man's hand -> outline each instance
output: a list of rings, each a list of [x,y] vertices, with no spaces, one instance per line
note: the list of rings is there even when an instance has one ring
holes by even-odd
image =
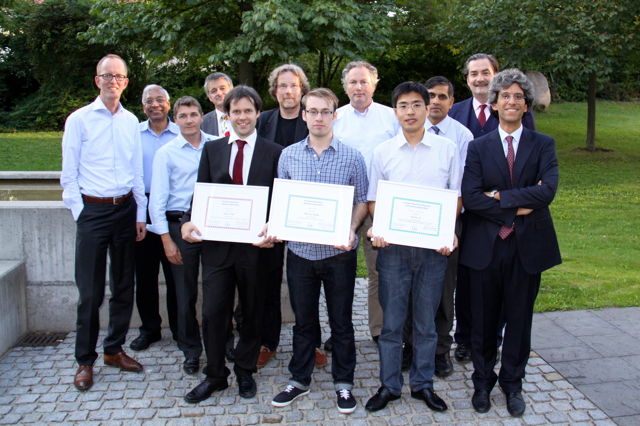
[[[454,234],[454,238],[453,249],[451,250],[447,247],[443,247],[438,250],[435,250],[439,253],[443,255],[448,256],[454,251],[458,248],[458,240],[457,235]]]
[[[534,211],[533,209],[525,208],[518,208],[516,215],[518,215],[517,216],[528,215]]]
[[[263,225],[263,227],[261,231],[257,236],[262,238],[262,240],[258,242],[251,244],[253,245],[260,248],[270,248],[274,247],[274,242],[276,242],[275,238],[273,237],[268,236],[268,222]]]
[[[383,237],[373,236],[372,227],[367,231],[367,237],[371,239],[373,247],[382,248],[388,247],[390,244],[385,241]]]
[[[193,236],[194,232],[197,237],[202,235],[195,225],[191,222],[185,222],[181,227],[181,233],[183,240],[192,243],[201,242],[203,239]]]
[[[145,238],[147,230],[146,229],[146,223],[144,222],[136,222],[136,240],[137,242],[141,241]]]
[[[163,244],[165,254],[167,258],[172,264],[181,265],[183,264],[181,254],[177,246],[168,233],[161,235],[161,239]]]
[[[355,231],[351,228],[350,233],[348,245],[346,245],[334,246],[334,248],[339,250],[346,251],[350,251],[353,247],[355,243],[355,239],[356,237]]]

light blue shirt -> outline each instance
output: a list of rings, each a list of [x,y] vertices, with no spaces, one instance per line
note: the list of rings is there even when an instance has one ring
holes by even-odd
[[[460,166],[463,172],[466,159],[468,145],[474,138],[472,132],[460,122],[448,116],[446,116],[441,122],[436,125],[439,130],[439,135],[451,140],[458,146],[460,162]],[[432,125],[428,118],[425,122],[425,127],[428,132],[436,134],[432,128],[433,124]]]
[[[399,123],[392,108],[383,105],[378,103],[372,102],[370,106],[362,114],[349,104],[338,108],[337,113],[337,119],[333,126],[333,135],[342,143],[356,149],[363,155],[366,165],[368,171],[370,171],[372,155],[375,147],[381,143],[395,136],[398,132],[400,128]]]
[[[168,223],[166,216],[166,211],[187,211],[190,206],[196,181],[200,158],[206,141],[212,140],[217,138],[201,131],[201,142],[197,148],[190,144],[181,134],[160,148],[156,153],[153,163],[152,181],[149,202],[149,212],[152,224],[148,226],[148,230],[157,234],[161,235],[169,232]]]
[[[168,125],[158,136],[149,126],[149,119],[139,124],[141,136],[143,163],[143,177],[146,193],[150,193],[152,176],[152,168],[154,156],[159,148],[175,138],[180,134],[179,127],[173,122],[169,120]]]
[[[66,120],[62,143],[62,171],[60,181],[63,188],[62,198],[66,207],[70,209],[76,221],[84,207],[82,194],[97,197],[117,197],[125,195],[132,191],[137,205],[137,222],[146,222],[146,211],[147,203],[142,175],[142,154],[138,119],[119,104],[117,110],[113,115],[98,96],[94,102],[75,111]]]

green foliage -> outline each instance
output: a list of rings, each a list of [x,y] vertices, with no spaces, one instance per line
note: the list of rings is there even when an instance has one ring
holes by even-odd
[[[62,132],[18,132],[16,133],[0,133],[0,150],[4,153],[0,158],[0,170],[5,171],[56,171],[61,170],[61,146]]]

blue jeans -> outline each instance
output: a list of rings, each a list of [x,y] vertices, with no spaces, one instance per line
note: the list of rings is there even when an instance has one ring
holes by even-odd
[[[412,392],[433,387],[434,361],[437,343],[437,336],[434,318],[440,302],[447,261],[447,257],[433,250],[397,245],[392,245],[379,250],[377,262],[379,277],[379,295],[383,313],[383,328],[379,338],[380,366],[380,379],[383,386],[397,396],[401,393],[403,382],[401,367],[402,359],[402,340],[403,328],[410,302],[413,312],[413,358],[410,371],[410,384]]]
[[[308,260],[298,256],[289,250],[287,254],[287,277],[291,304],[295,317],[295,324],[293,328],[293,355],[289,365],[291,375],[290,384],[302,389],[308,389],[315,362],[315,350],[320,339],[319,314],[318,308],[321,284],[323,283],[333,345],[332,356],[332,377],[337,389],[352,388],[356,361],[354,332],[352,320],[352,309],[354,293],[357,255],[355,250],[319,260]]]

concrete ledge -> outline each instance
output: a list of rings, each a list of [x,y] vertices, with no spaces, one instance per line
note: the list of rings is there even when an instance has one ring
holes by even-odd
[[[6,351],[24,334],[28,331],[27,323],[25,285],[26,279],[26,269],[24,263],[20,261],[0,261],[0,356]]]
[[[0,171],[0,180],[21,180],[25,179],[34,180],[57,180],[59,181],[61,173],[60,171]]]

